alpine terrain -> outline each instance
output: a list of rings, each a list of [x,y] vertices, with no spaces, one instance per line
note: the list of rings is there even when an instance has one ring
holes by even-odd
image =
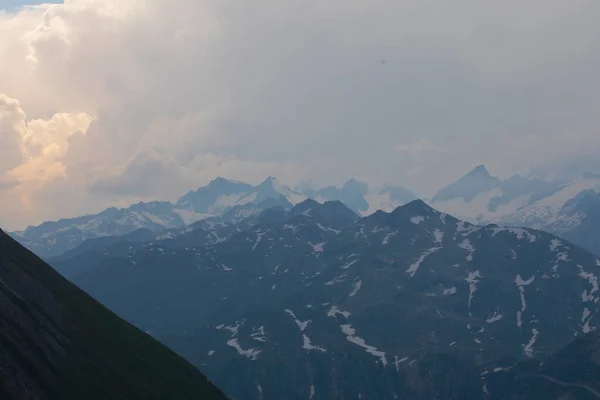
[[[55,259],[53,266],[112,310],[167,345],[203,370],[232,399],[465,399],[535,399],[540,392],[557,399],[569,392],[589,392],[584,386],[600,391],[594,374],[596,359],[583,349],[598,343],[595,332],[600,317],[598,277],[600,262],[595,255],[551,234],[529,229],[474,225],[434,209],[418,199],[389,212],[379,211],[362,218],[339,201],[321,203],[307,199],[290,208],[277,205],[231,223],[205,223],[164,238],[145,242],[121,242],[77,252],[72,258]],[[530,383],[545,383],[537,390],[515,392],[509,382],[522,382],[525,374]],[[580,376],[565,375],[571,359],[582,360]]]

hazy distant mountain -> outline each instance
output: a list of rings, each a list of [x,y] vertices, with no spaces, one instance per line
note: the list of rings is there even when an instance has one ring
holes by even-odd
[[[285,200],[284,208],[292,206],[308,198],[314,198],[322,202],[337,200],[344,202],[354,211],[363,215],[367,215],[380,209],[389,211],[416,198],[413,194],[404,188],[390,186],[378,193],[370,193],[366,184],[355,180],[350,180],[341,188],[330,187],[301,193],[291,189],[272,176],[255,186],[218,177],[205,186],[184,195],[173,204],[166,202],[139,203],[124,209],[111,208],[97,214],[45,223],[39,226],[29,227],[23,231],[10,233],[14,238],[43,258],[50,259],[75,248],[90,239],[126,235],[139,230],[150,230],[157,233],[167,230],[175,230],[207,218],[219,216],[248,204],[255,205],[263,203],[263,206],[248,208],[256,210],[264,208],[265,201],[279,201],[282,196]]]
[[[472,171],[457,181],[443,188],[432,197],[431,204],[435,207],[469,221],[479,223],[487,223],[497,221],[538,200],[546,198],[560,190],[562,186],[559,182],[548,182],[534,178],[529,179],[517,176],[504,180],[491,176],[483,165],[475,167]]]
[[[580,220],[579,224],[574,226],[563,234],[566,238],[600,256],[600,193],[592,190],[588,190],[580,193],[573,199],[566,203],[564,207],[565,211],[575,219]]]
[[[140,229],[148,229],[154,231],[183,226],[184,222],[179,210],[168,202],[152,202],[150,203],[139,203],[125,209],[110,208],[98,214],[85,216],[69,219],[64,219],[54,222],[46,222],[38,226],[29,227],[23,231],[10,233],[14,238],[41,257],[46,258],[58,255],[74,248],[86,240],[100,237],[124,235]]]
[[[150,337],[119,318],[60,276],[51,268],[0,230],[0,399],[7,400],[43,399],[53,400],[70,399],[147,399],[225,399],[222,393],[191,365]]]
[[[319,189],[305,190],[303,193],[308,197],[322,202],[327,201],[340,201],[357,213],[364,216],[369,215],[378,210],[382,210],[388,212],[417,198],[411,191],[399,186],[388,186],[378,192],[371,192],[366,183],[352,179],[344,184],[342,188],[331,186]]]
[[[210,223],[186,233],[196,238],[188,241],[185,235],[131,246],[112,245],[101,252],[83,252],[73,259],[54,263],[55,267],[110,308],[177,351],[205,371],[233,399],[287,398],[452,399],[512,398],[511,386],[495,385],[495,375],[529,358],[536,365],[574,338],[596,330],[599,317],[598,258],[548,233],[526,229],[475,226],[434,210],[421,201],[413,201],[388,213],[380,211],[361,219],[340,202],[319,203],[308,199],[287,210],[277,205],[232,226],[216,242],[196,239],[212,235]]]
[[[504,180],[492,177],[483,166],[479,166],[464,177],[441,190],[433,197],[431,205],[441,210],[457,215],[466,220],[479,223],[495,223],[505,226],[523,226],[547,231],[569,239],[595,253],[600,255],[600,225],[596,224],[596,209],[600,187],[600,175],[586,174],[580,178],[566,182],[553,181],[548,182],[535,178],[528,179],[517,176]]]
[[[182,196],[174,205],[167,202],[140,203],[125,209],[109,209],[99,214],[45,223],[11,235],[39,255],[47,259],[73,249],[87,240],[103,237],[125,235],[141,229],[147,229],[157,233],[176,230],[204,219],[223,215],[229,211],[250,204],[250,209],[261,210],[265,207],[252,206],[268,200],[284,199],[288,208],[308,198],[322,202],[339,200],[357,214],[367,216],[379,210],[389,212],[417,198],[411,191],[399,186],[388,186],[379,191],[371,191],[366,183],[351,179],[340,188],[332,186],[311,190],[309,184],[304,184],[305,190],[301,192],[290,188],[271,176],[255,186],[218,177],[206,186]],[[480,224],[496,223],[502,226],[523,226],[547,231],[561,236],[599,254],[600,228],[596,223],[593,211],[588,218],[588,210],[594,210],[591,198],[600,191],[600,177],[590,173],[570,182],[551,181],[517,176],[504,180],[491,176],[484,166],[478,166],[462,178],[440,190],[429,202],[435,208],[470,222]]]
[[[234,205],[243,197],[254,189],[252,185],[244,183],[232,181],[219,177],[217,177],[206,186],[202,187],[195,191],[191,191],[177,200],[176,205],[177,208],[191,210],[200,214],[214,214]]]
[[[600,160],[596,154],[592,154],[588,155],[578,155],[576,159],[559,160],[554,160],[553,164],[540,167],[532,168],[530,176],[536,176],[545,180],[551,180],[556,179],[564,181],[570,181],[575,180],[589,173],[600,175]]]
[[[110,208],[98,214],[44,223],[18,232],[11,232],[12,236],[25,246],[45,259],[55,257],[80,245],[87,240],[105,237],[126,235],[142,229],[158,232],[191,224],[197,221],[223,213],[233,208],[246,204],[257,204],[269,199],[278,199],[282,194],[294,204],[307,198],[305,196],[294,192],[286,186],[279,183],[275,178],[270,177],[255,187],[248,184],[217,178],[208,185],[181,197],[174,205],[168,202],[139,203],[124,209]]]

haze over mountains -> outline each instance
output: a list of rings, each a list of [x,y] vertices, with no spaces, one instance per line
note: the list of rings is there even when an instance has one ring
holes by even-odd
[[[184,195],[173,203],[162,201],[139,203],[124,209],[110,208],[98,214],[46,223],[11,234],[23,244],[44,258],[53,257],[78,246],[86,240],[100,237],[124,235],[139,229],[148,229],[156,233],[166,229],[179,228],[205,218],[217,216],[238,205],[259,203],[267,199],[276,199],[282,196],[292,205],[308,198],[321,202],[339,200],[360,216],[370,215],[379,210],[388,212],[417,198],[412,192],[400,186],[388,186],[374,191],[365,183],[352,179],[340,188],[332,186],[316,189],[307,184],[294,190],[272,177],[255,186],[218,177],[205,186]],[[594,252],[599,253],[600,233],[597,223],[600,219],[600,176],[588,173],[576,179],[568,181],[557,180],[547,181],[537,178],[527,178],[516,176],[503,180],[490,175],[485,166],[479,166],[457,181],[441,189],[427,202],[435,208],[476,224],[496,223],[503,226],[523,226],[548,231],[570,240]]]
[[[198,399],[265,400],[600,400],[600,78],[600,0],[543,1],[413,0],[391,1],[255,0],[250,2],[213,0],[4,0],[0,2],[0,229],[0,345],[0,400],[175,400]]]
[[[478,166],[470,173],[439,191],[433,198],[431,204],[437,208],[469,221],[480,224],[495,223],[505,226],[523,226],[548,231],[569,239],[595,253],[600,253],[600,228],[596,223],[598,219],[598,208],[600,204],[600,175],[587,173],[576,179],[568,181],[546,181],[536,178],[524,178],[517,175],[505,180],[491,176],[484,166]]]
[[[44,224],[13,235],[31,240],[55,269],[123,318],[171,348],[200,369],[231,399],[403,398],[420,399],[537,399],[542,394],[558,400],[562,396],[592,396],[600,386],[591,371],[599,367],[586,350],[600,344],[596,334],[600,310],[598,282],[600,259],[580,246],[541,230],[499,225],[530,209],[528,221],[564,228],[563,233],[585,232],[585,239],[595,238],[598,178],[590,174],[569,183],[516,177],[504,181],[493,177],[481,165],[425,202],[401,187],[389,187],[373,194],[366,185],[353,179],[341,188],[293,190],[270,177],[258,186],[217,178],[207,186],[183,195],[175,204],[167,202],[140,203],[123,210],[110,209],[101,214]],[[585,364],[580,375],[569,375],[565,359]],[[453,214],[472,209],[471,217],[456,218]],[[279,368],[282,359],[289,368]]]
[[[123,241],[106,245],[92,240],[84,251],[50,261],[55,268],[113,310],[199,366],[231,399],[341,399],[364,398],[459,399],[536,399],[504,384],[522,373],[538,373],[538,364],[578,337],[595,331],[599,316],[598,282],[599,258],[550,234],[529,229],[475,226],[435,210],[422,201],[415,200],[388,213],[381,211],[362,218],[339,201],[320,203],[309,199],[292,206],[284,203],[259,210],[250,204],[235,207],[229,216],[248,215],[237,222],[206,219],[189,228],[172,230],[150,241]],[[586,384],[588,378],[559,378],[568,385],[546,390],[562,395],[579,389],[577,381]],[[279,368],[283,359],[287,368]]]

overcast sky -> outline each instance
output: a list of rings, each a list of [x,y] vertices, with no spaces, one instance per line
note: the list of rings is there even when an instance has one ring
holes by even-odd
[[[62,4],[15,8],[15,1],[0,0],[0,6],[13,11],[0,11],[0,226],[10,230],[46,220],[98,211],[109,205],[126,205],[136,200],[171,199],[218,176],[258,183],[271,173],[290,185],[310,178],[317,184],[338,184],[352,176],[374,184],[399,183],[425,197],[483,162],[492,173],[502,177],[600,154],[600,2],[596,0],[483,1],[479,0],[250,0],[70,0]]]

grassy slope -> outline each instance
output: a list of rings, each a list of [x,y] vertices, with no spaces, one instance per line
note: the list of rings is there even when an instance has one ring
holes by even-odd
[[[30,278],[41,282],[51,290],[66,318],[65,325],[60,331],[70,340],[66,355],[60,355],[57,363],[48,362],[48,357],[54,357],[27,346],[27,339],[19,336],[18,325],[13,332],[7,329],[0,331],[0,353],[9,354],[21,364],[48,398],[57,399],[117,400],[152,399],[225,399],[224,395],[205,378],[200,372],[179,356],[133,326],[118,317],[61,276],[32,253],[25,249],[0,230],[0,252],[4,260],[25,272]],[[32,315],[36,305],[21,302],[19,306],[23,312]]]

